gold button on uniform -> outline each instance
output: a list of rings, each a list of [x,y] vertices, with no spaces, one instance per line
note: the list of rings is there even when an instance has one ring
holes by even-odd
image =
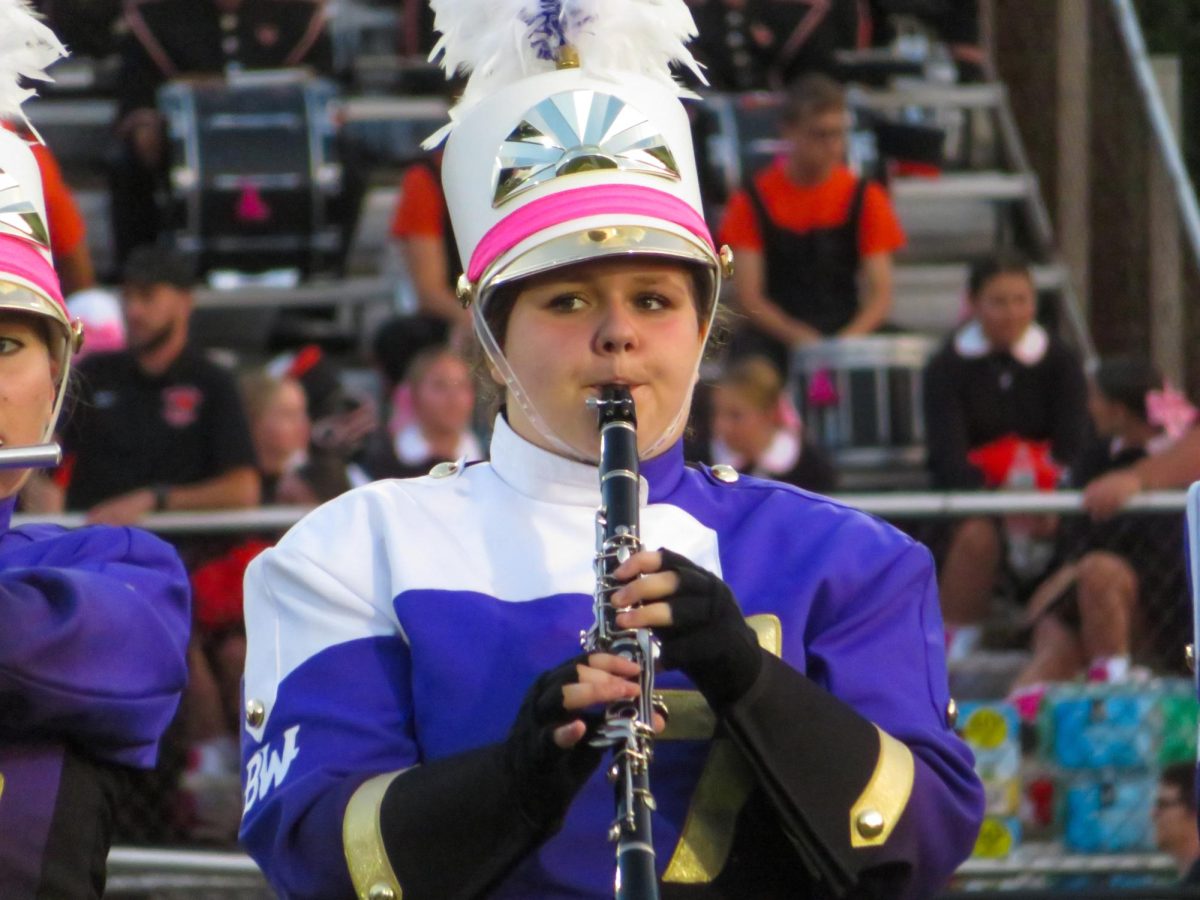
[[[441,462],[431,468],[429,475],[434,478],[443,478],[451,476],[458,472],[459,466],[457,462]]]
[[[723,464],[717,464],[712,467],[712,474],[719,480],[726,483],[732,483],[737,482],[740,476],[736,469],[729,465]]]
[[[1195,644],[1190,643],[1185,646],[1185,660],[1189,670],[1194,673],[1196,670]]]
[[[959,714],[957,705],[955,700],[951,698],[948,703],[946,709],[946,715],[947,723],[950,728],[955,728],[957,723]]]
[[[371,886],[368,892],[368,900],[396,900],[396,892],[389,886],[385,884],[376,884]]]
[[[252,727],[258,727],[262,725],[265,720],[265,707],[263,703],[256,699],[251,699],[246,702],[245,713],[247,724]]]
[[[867,809],[860,813],[856,822],[856,827],[860,835],[866,839],[871,839],[879,836],[883,831],[885,823],[884,818],[881,813],[873,809]]]

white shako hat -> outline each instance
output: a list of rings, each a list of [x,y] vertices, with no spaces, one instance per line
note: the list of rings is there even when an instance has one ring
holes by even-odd
[[[475,328],[489,356],[523,405],[528,403],[486,322],[486,308],[498,286],[561,267],[602,257],[643,255],[682,260],[704,273],[700,313],[711,322],[722,278],[733,265],[727,248],[717,249],[705,221],[687,114],[679,98],[687,94],[669,72],[672,61],[701,73],[683,42],[695,34],[694,19],[683,0],[432,0],[436,28],[442,35],[430,58],[440,56],[448,75],[470,73],[463,96],[450,113],[451,123],[425,143],[430,148],[446,138],[441,178],[464,272],[459,281],[459,298],[474,305]],[[539,429],[565,452],[579,455],[539,424]],[[537,411],[525,406],[535,423],[541,423]]]
[[[51,255],[48,222],[40,169],[27,141],[12,130],[0,127],[0,309],[36,314],[52,319],[50,351],[59,364],[55,406],[43,439],[48,439],[53,432],[69,375],[71,356],[82,343],[82,326],[68,314]],[[0,119],[30,127],[20,105],[36,92],[22,86],[23,79],[49,81],[45,68],[67,53],[52,31],[34,16],[25,0],[0,0]]]

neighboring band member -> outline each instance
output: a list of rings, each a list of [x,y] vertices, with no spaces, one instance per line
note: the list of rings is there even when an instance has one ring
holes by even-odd
[[[174,714],[186,679],[185,651],[189,629],[189,601],[186,574],[175,552],[159,539],[129,528],[88,527],[71,533],[52,525],[10,526],[16,495],[30,474],[30,468],[0,468],[0,738],[0,896],[6,898],[95,898],[103,893],[107,852],[124,768],[154,766],[161,735]],[[4,174],[4,211],[0,216],[0,442],[4,451],[16,451],[46,442],[53,433],[81,332],[69,319],[52,263],[45,228],[46,216],[37,163],[21,137],[0,130],[0,167]],[[28,18],[25,46],[52,62],[62,50],[47,29],[24,14],[24,4],[3,3],[6,27]],[[6,99],[18,93],[16,83],[5,86]]]
[[[323,0],[126,0],[124,14],[127,31],[122,47],[115,128],[125,151],[112,176],[114,231],[118,267],[133,248],[156,240],[159,225],[154,193],[163,173],[165,145],[162,120],[156,108],[158,88],[172,79],[200,76],[225,76],[229,71],[307,67],[326,73],[333,67],[331,45],[327,34]]]
[[[665,66],[689,28],[683,3],[627,3],[601,21],[546,16],[516,31],[482,0],[472,9],[437,8],[449,60],[485,65],[455,111],[444,160],[444,184],[487,370],[506,396],[485,464],[441,464],[426,478],[374,482],[318,508],[250,566],[247,575],[243,842],[282,896],[600,898],[613,894],[613,790],[590,735],[605,704],[639,694],[636,666],[620,656],[579,653],[579,632],[593,622],[595,531],[599,492],[597,416],[588,404],[606,384],[626,385],[636,402],[643,496],[640,533],[646,547],[617,570],[619,627],[649,627],[662,643],[660,687],[671,694],[650,767],[657,874],[679,896],[798,897],[853,888],[858,896],[929,897],[972,850],[984,799],[967,750],[954,733],[933,567],[928,551],[888,525],[829,500],[732,471],[684,466],[681,436],[726,264],[704,225],[687,120]],[[514,32],[529,45],[523,59],[509,59]]]

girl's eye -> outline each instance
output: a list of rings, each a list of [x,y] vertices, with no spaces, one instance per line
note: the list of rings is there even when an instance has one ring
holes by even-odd
[[[659,294],[645,294],[638,297],[638,302],[641,308],[648,310],[660,310],[669,308],[671,304],[667,298]]]
[[[0,355],[10,355],[18,351],[24,346],[23,342],[15,338],[10,337],[0,336]]]
[[[565,294],[556,296],[550,300],[548,305],[550,309],[563,312],[579,310],[585,305],[583,298],[576,294]]]

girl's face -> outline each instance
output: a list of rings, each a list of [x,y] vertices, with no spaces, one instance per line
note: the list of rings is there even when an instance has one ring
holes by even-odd
[[[282,381],[266,403],[257,419],[252,425],[254,439],[261,461],[289,458],[307,447],[310,439],[311,425],[307,412],[306,397],[300,383],[290,379]]]
[[[996,349],[1010,349],[1016,344],[1033,321],[1036,313],[1036,297],[1030,277],[1020,272],[1002,272],[988,279],[972,299],[973,311],[989,343]]]
[[[432,361],[412,391],[414,411],[419,423],[430,430],[439,433],[456,433],[465,431],[469,424],[474,405],[474,389],[469,368],[465,362],[453,355],[443,354]]]
[[[762,410],[735,388],[727,386],[718,386],[713,393],[713,415],[712,422],[714,435],[732,451],[750,460],[755,459],[768,445],[777,428],[777,423],[773,410]]]
[[[53,410],[56,393],[55,386],[57,363],[53,361],[41,332],[29,318],[18,313],[0,313],[0,447],[15,448],[36,445],[42,441]],[[27,469],[0,470],[0,497],[10,497],[20,489],[31,472]]]
[[[694,282],[686,265],[659,260],[611,259],[567,267],[524,283],[512,309],[504,339],[505,356],[533,405],[556,436],[575,449],[596,456],[600,447],[596,412],[586,404],[607,384],[628,384],[637,408],[639,448],[644,452],[671,428],[666,443],[674,441],[683,430],[685,417],[679,415],[691,392],[707,326],[698,321]],[[508,419],[517,434],[542,447],[552,448],[509,394]]]

